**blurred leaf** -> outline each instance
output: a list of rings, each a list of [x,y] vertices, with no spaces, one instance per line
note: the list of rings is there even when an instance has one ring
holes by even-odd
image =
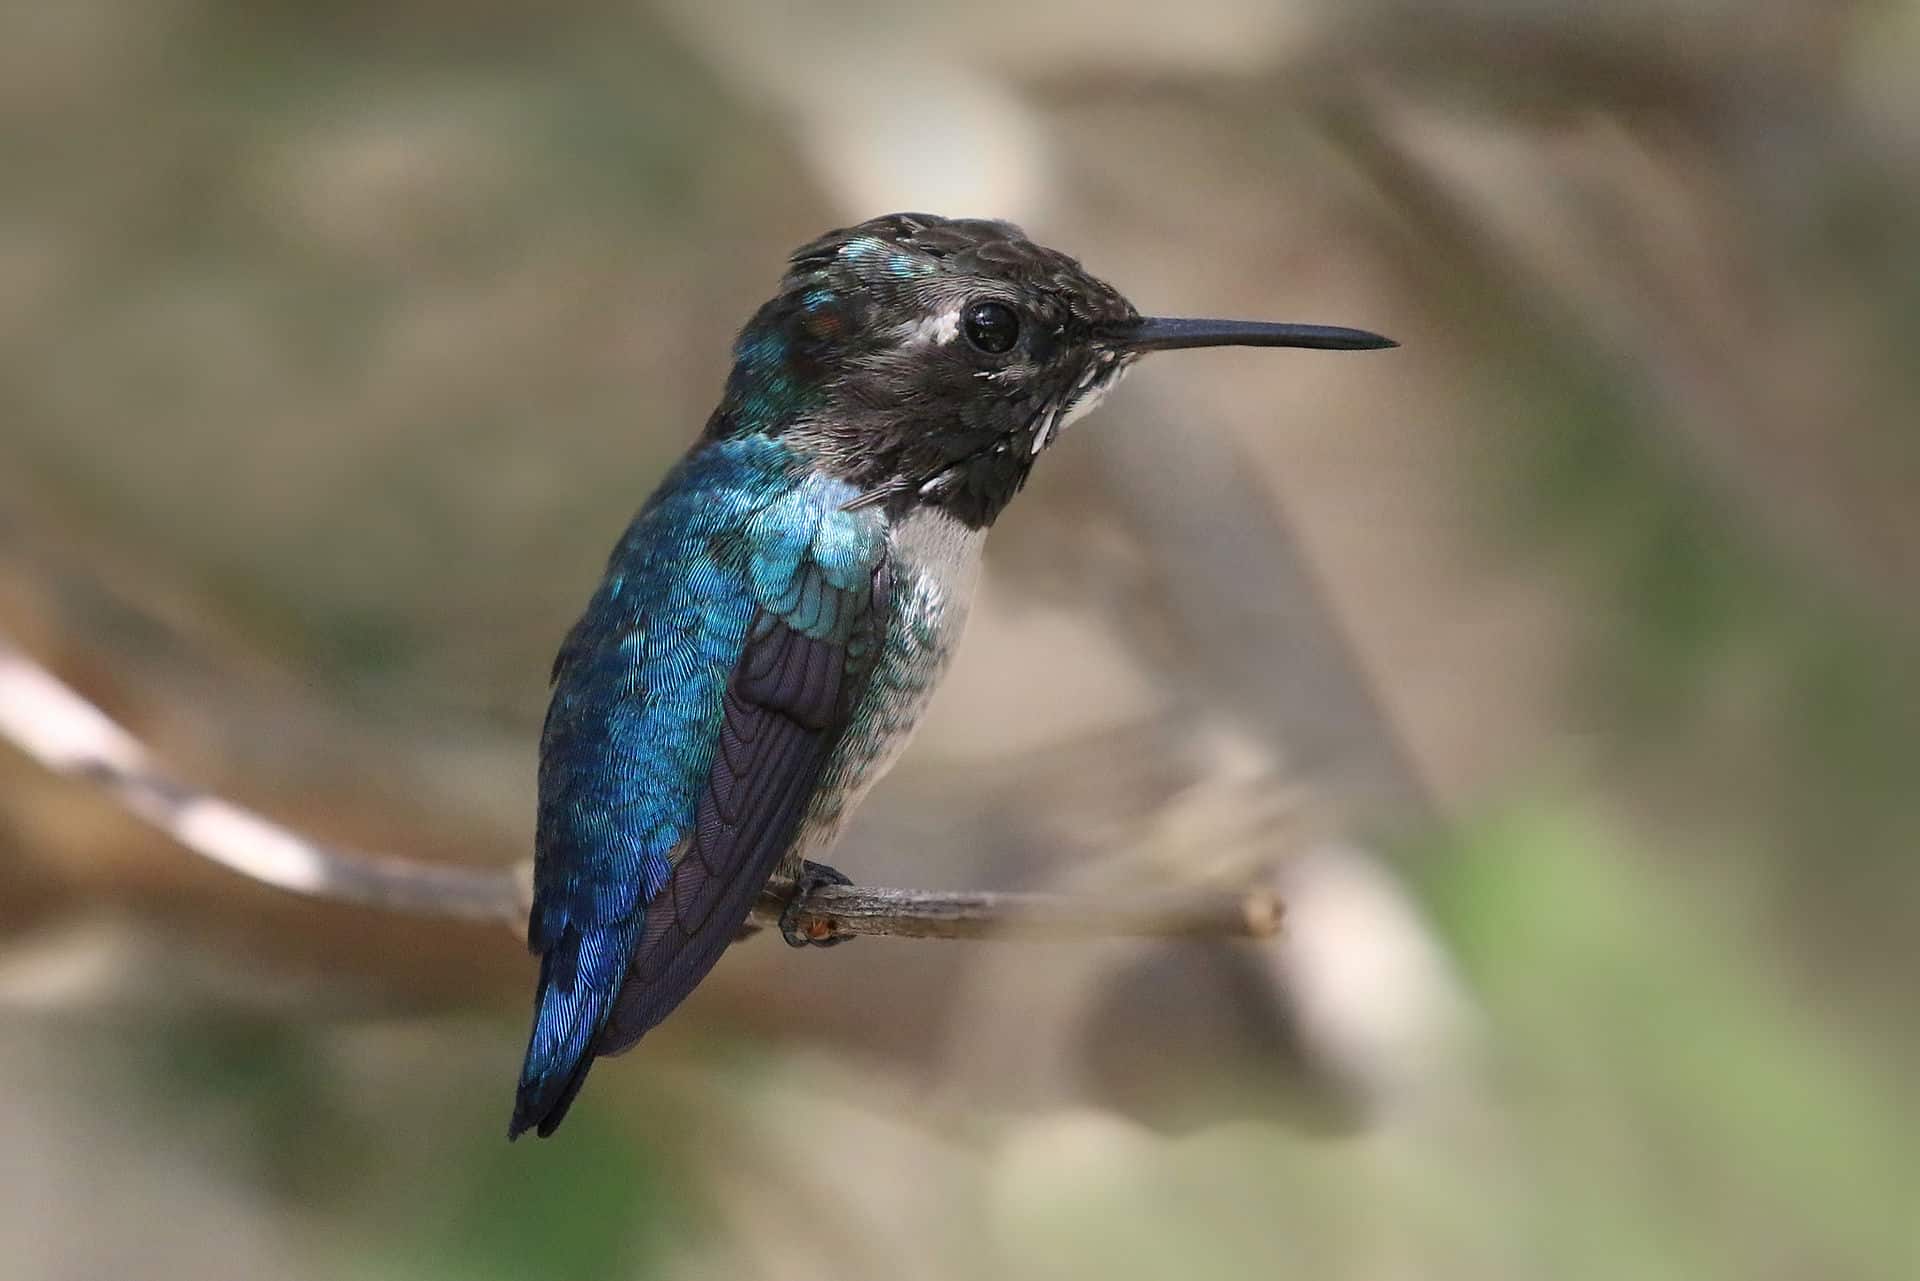
[[[1662,1269],[1625,1268],[1630,1275],[1745,1276],[1782,1267],[1790,1275],[1899,1278],[1914,1246],[1912,1154],[1920,1140],[1897,1083],[1878,1077],[1865,1048],[1848,1044],[1804,1002],[1738,899],[1686,884],[1568,814],[1533,808],[1498,816],[1463,834],[1442,857],[1424,863],[1431,903],[1500,1027],[1516,1095],[1525,1102],[1544,1208],[1569,1258],[1585,1261],[1563,1275],[1619,1276],[1621,1255]]]
[[[619,1131],[583,1114],[556,1141],[507,1145],[496,1133],[477,1138],[446,1164],[448,1186],[434,1191],[452,1210],[401,1252],[415,1275],[519,1281],[528,1277],[583,1278],[653,1275],[662,1261],[689,1239],[692,1216],[674,1174],[654,1152],[636,1146]]]

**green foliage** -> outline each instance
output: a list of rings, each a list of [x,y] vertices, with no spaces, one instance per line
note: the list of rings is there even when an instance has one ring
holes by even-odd
[[[530,1153],[523,1144],[510,1148],[490,1133],[452,1154],[445,1170],[449,1185],[439,1191],[440,1213],[423,1216],[419,1238],[390,1245],[395,1276],[520,1279],[531,1277],[580,1278],[652,1275],[664,1260],[691,1235],[685,1192],[655,1153],[631,1141],[620,1130],[593,1125],[590,1115],[581,1135]]]
[[[1834,1277],[1899,1277],[1913,1245],[1911,1154],[1919,1142],[1898,1083],[1878,1073],[1869,1046],[1848,1041],[1848,1024],[1809,1004],[1745,896],[1713,883],[1693,884],[1567,811],[1534,807],[1491,818],[1460,835],[1428,866],[1429,901],[1493,1019],[1501,1065],[1529,1139],[1539,1207],[1566,1276],[1747,1276],[1771,1270]]]

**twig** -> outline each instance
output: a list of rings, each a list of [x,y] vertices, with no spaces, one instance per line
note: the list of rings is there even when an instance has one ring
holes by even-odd
[[[1178,887],[1120,895],[925,891],[849,886],[825,886],[814,891],[798,918],[799,928],[810,937],[877,936],[929,939],[971,939],[992,938],[1060,940],[1117,937],[1195,938],[1270,938],[1278,932],[1283,908],[1276,894],[1262,889],[1242,890]],[[753,918],[757,924],[777,924],[786,900],[770,893],[757,902]]]
[[[527,868],[473,869],[374,855],[313,840],[227,800],[182,785],[158,770],[140,740],[0,636],[0,735],[56,773],[90,780],[105,789],[121,806],[189,850],[243,876],[295,894],[416,915],[501,923],[519,931],[527,918],[531,886]],[[860,935],[951,939],[1008,938],[1047,939],[1126,937],[1263,938],[1277,933],[1282,905],[1271,891],[1175,887],[1127,895],[943,892],[831,885],[814,891],[798,921],[801,929],[815,939]],[[777,923],[787,900],[774,886],[755,905],[752,920],[762,926]]]
[[[99,709],[0,637],[0,734],[56,773],[87,779],[103,787],[122,807],[194,852],[241,875],[296,894],[414,914],[473,920],[514,921],[524,916],[523,896],[511,871],[463,868],[371,855],[315,841],[229,801],[182,785],[157,769],[144,745]]]

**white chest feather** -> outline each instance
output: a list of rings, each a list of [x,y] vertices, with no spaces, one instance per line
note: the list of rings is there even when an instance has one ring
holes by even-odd
[[[949,516],[929,509],[912,513],[893,528],[890,544],[892,591],[884,648],[846,733],[830,759],[790,858],[796,859],[831,842],[867,790],[887,771],[905,748],[960,639],[978,574],[984,530],[972,530]]]
[[[897,621],[918,620],[951,643],[963,625],[977,579],[985,530],[970,529],[954,518],[933,509],[921,509],[895,525],[890,544],[895,583],[893,612]]]

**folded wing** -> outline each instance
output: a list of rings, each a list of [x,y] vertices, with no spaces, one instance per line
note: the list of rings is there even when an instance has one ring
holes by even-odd
[[[561,654],[542,753],[540,834],[530,944],[542,957],[539,1003],[511,1131],[553,1132],[576,1095],[595,1056],[625,1050],[672,1011],[715,964],[793,840],[820,776],[866,681],[883,632],[890,586],[881,516],[839,510],[847,497],[834,482],[814,480],[776,501],[742,512],[707,494],[699,505],[680,512],[671,497],[641,515],[609,572],[622,586],[602,591]]]

